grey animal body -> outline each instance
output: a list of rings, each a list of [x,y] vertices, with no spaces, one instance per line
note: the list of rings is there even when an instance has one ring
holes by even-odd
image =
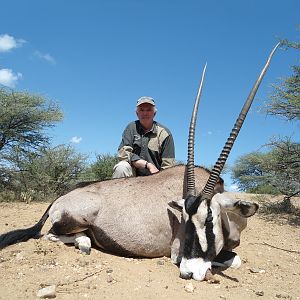
[[[56,200],[50,209],[49,216],[53,226],[53,232],[59,235],[85,231],[95,245],[103,249],[116,254],[140,257],[150,257],[171,256],[171,246],[176,236],[181,221],[181,213],[170,205],[171,200],[179,200],[186,197],[184,183],[185,166],[179,165],[146,177],[123,178],[94,183],[85,187],[76,189]],[[201,167],[195,169],[197,187],[201,190],[204,186],[209,176],[209,172]]]

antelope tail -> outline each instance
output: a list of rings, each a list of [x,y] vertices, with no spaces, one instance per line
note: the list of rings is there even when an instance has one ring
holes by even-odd
[[[33,226],[29,228],[23,229],[14,230],[0,235],[0,249],[2,249],[8,246],[19,242],[23,242],[29,240],[30,238],[34,238],[38,237],[41,231],[41,230],[45,223],[49,215],[49,210],[53,203],[51,203],[39,221]]]

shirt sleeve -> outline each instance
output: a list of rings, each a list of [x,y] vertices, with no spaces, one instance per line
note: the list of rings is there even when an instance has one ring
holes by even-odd
[[[139,160],[140,158],[138,155],[133,153],[133,146],[134,136],[131,129],[130,128],[130,123],[125,129],[122,135],[122,139],[118,149],[118,159],[121,160],[119,161],[124,160],[130,163],[133,161]]]
[[[174,141],[171,133],[165,139],[162,144],[161,151],[161,158],[162,160],[161,169],[166,169],[175,165],[175,148]]]

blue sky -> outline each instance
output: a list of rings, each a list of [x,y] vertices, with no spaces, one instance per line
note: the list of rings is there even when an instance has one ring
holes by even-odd
[[[135,103],[138,98],[145,95],[152,96],[157,102],[158,111],[156,119],[171,130],[175,140],[177,160],[186,161],[188,127],[193,104],[196,95],[204,63],[208,64],[198,116],[195,159],[197,164],[210,166],[215,163],[244,102],[271,50],[281,37],[299,42],[300,0],[270,1],[257,0],[211,1],[192,0],[188,1],[142,0],[79,1],[37,0],[19,1],[11,0],[1,2],[0,37],[0,83],[16,90],[42,95],[49,99],[57,101],[64,113],[64,120],[49,132],[53,138],[53,145],[71,143],[78,151],[89,155],[92,161],[96,154],[116,153],[124,127],[135,118]],[[291,74],[291,66],[299,62],[299,51],[291,49],[287,51],[279,50],[274,57],[228,160],[230,166],[241,155],[258,150],[274,136],[291,136],[299,142],[299,125],[264,115],[260,109],[272,91],[271,84]],[[230,176],[226,174],[227,188],[232,190]]]

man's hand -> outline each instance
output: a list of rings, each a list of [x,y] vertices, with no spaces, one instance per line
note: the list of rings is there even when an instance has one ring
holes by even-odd
[[[148,163],[147,166],[147,168],[151,174],[155,174],[155,173],[159,172],[159,171],[154,164],[150,163]]]
[[[159,171],[154,164],[148,162],[145,160],[142,159],[132,162],[132,164],[135,168],[139,169],[143,169],[147,168],[151,174],[155,174],[155,173],[159,172]]]

